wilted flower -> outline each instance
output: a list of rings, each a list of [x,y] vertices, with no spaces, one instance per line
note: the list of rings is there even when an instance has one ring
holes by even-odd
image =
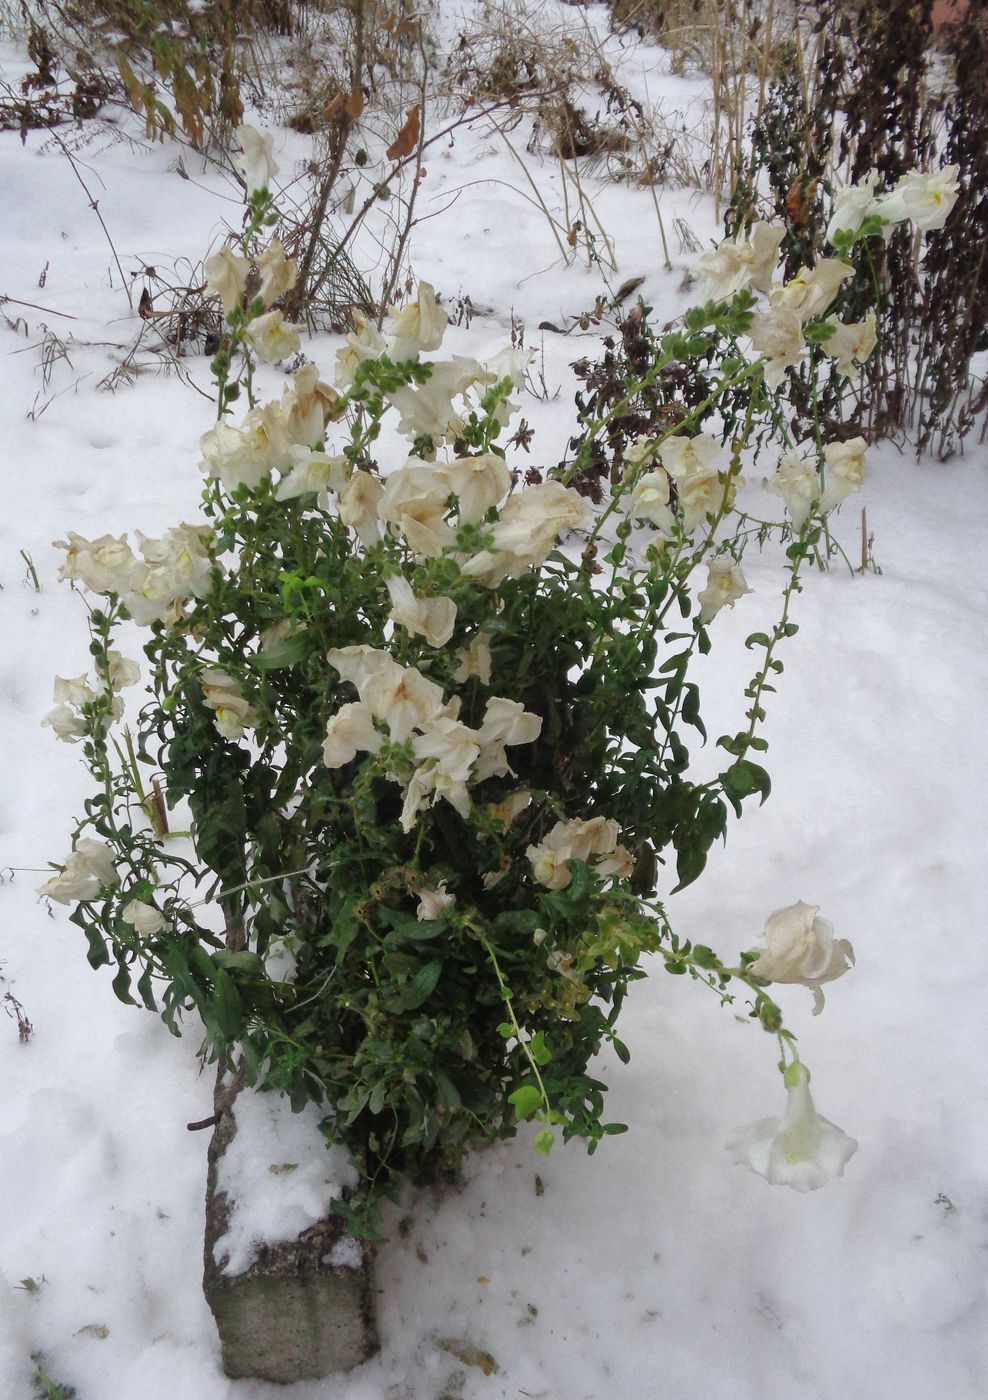
[[[437,302],[434,289],[429,283],[421,282],[418,288],[417,298],[400,309],[392,306],[384,327],[386,334],[393,339],[388,351],[391,359],[397,362],[416,359],[421,351],[432,351],[440,348],[448,322],[448,315]]]
[[[452,679],[461,684],[475,675],[486,686],[490,683],[492,661],[489,642],[490,634],[482,630],[472,637],[467,645],[457,652],[458,667]]]
[[[116,537],[105,535],[91,542],[70,531],[67,541],[55,541],[53,547],[65,549],[67,553],[66,561],[59,571],[59,577],[64,580],[79,580],[90,590],[100,593],[124,593],[129,589],[141,565],[127,543],[126,535]]]
[[[441,882],[434,890],[424,889],[419,892],[419,903],[417,911],[417,919],[424,921],[430,921],[440,918],[445,910],[451,908],[455,905],[455,896],[447,892],[445,882]]]
[[[935,230],[943,227],[956,201],[958,194],[958,165],[954,164],[939,170],[927,173],[916,171],[906,173],[899,180],[894,190],[878,201],[877,211],[887,222],[912,221],[919,230]]]
[[[564,529],[584,526],[590,513],[587,503],[579,493],[556,480],[521,490],[509,498],[492,528],[495,549],[481,552],[463,565],[462,572],[489,587],[496,587],[506,577],[518,578],[530,567],[542,565]]]
[[[793,276],[785,286],[773,290],[769,295],[769,301],[774,311],[794,311],[802,323],[823,314],[833,301],[840,287],[854,272],[853,265],[840,259],[822,258],[811,269],[804,269]]]
[[[740,229],[734,238],[724,240],[717,249],[701,257],[695,267],[703,281],[706,295],[715,300],[724,300],[743,288],[751,286],[763,291],[769,290],[778,259],[778,251],[785,234],[785,227],[782,223],[755,222],[746,238]]]
[[[662,468],[643,474],[634,486],[629,504],[629,514],[636,519],[646,519],[666,537],[672,534],[675,524],[675,517],[670,505],[670,480],[666,471]]]
[[[489,509],[499,503],[510,489],[511,475],[503,458],[494,453],[485,453],[474,457],[460,458],[440,465],[435,469],[445,483],[448,494],[456,496],[458,513],[461,523],[476,523],[482,520]]]
[[[106,843],[89,839],[81,839],[67,858],[62,873],[55,876],[36,891],[39,895],[67,905],[74,901],[94,899],[102,890],[118,884],[118,876],[113,863],[113,851]]]
[[[708,580],[705,588],[696,595],[700,606],[700,620],[708,623],[724,605],[732,607],[738,599],[751,591],[740,568],[730,556],[723,555],[711,560],[708,565]]]
[[[51,727],[57,738],[67,742],[75,742],[86,735],[88,728],[85,718],[68,704],[63,703],[58,705],[46,714],[41,721],[42,726]]]
[[[386,583],[392,603],[391,617],[394,622],[416,635],[423,635],[431,647],[442,647],[449,641],[455,627],[457,612],[456,604],[447,597],[420,598],[415,595],[411,586],[403,576],[391,576]]]
[[[841,977],[854,962],[853,948],[847,940],[835,941],[833,925],[828,921],[817,917],[818,907],[801,902],[774,912],[767,921],[764,932],[767,946],[747,969],[751,974],[767,982],[796,983],[809,987],[814,993],[814,1014],[819,1014],[825,1001],[819,984]]]
[[[766,357],[767,362],[764,369],[765,382],[768,388],[775,389],[781,383],[786,369],[800,362],[804,345],[801,316],[792,307],[778,306],[769,313],[754,316],[748,335],[756,351]]]
[[[707,471],[713,460],[722,450],[721,442],[706,433],[701,432],[693,436],[675,435],[658,444],[655,451],[666,472],[678,482],[683,482],[690,476]]]
[[[358,367],[363,361],[378,358],[386,350],[386,342],[373,324],[362,313],[354,312],[352,316],[356,330],[347,335],[345,345],[336,352],[336,381],[339,386],[344,388],[352,384]]]
[[[283,470],[291,464],[290,443],[277,405],[270,404],[249,409],[240,430],[222,420],[200,437],[202,459],[201,466],[207,476],[219,480],[231,491],[242,485],[254,490],[273,469]]]
[[[590,862],[592,857],[599,857],[594,863],[595,871],[602,877],[613,875],[624,879],[631,873],[634,863],[630,853],[618,843],[619,827],[614,820],[597,817],[589,820],[573,819],[557,822],[538,846],[529,846],[527,853],[536,880],[551,889],[565,889],[573,878],[567,862],[574,860]]]
[[[801,1193],[821,1188],[833,1176],[842,1176],[846,1164],[859,1145],[832,1123],[816,1113],[808,1086],[810,1072],[799,1062],[789,1066],[785,1074],[788,1101],[784,1118],[768,1117],[734,1131],[726,1145],[738,1164],[747,1166],[773,1184],[786,1184]]]
[[[228,317],[240,308],[245,290],[249,266],[247,259],[225,246],[205,260],[204,266],[207,289],[220,297],[224,313]]]
[[[710,516],[731,508],[734,500],[736,483],[734,479],[723,481],[715,469],[709,468],[693,472],[678,486],[679,506],[682,513],[684,529],[689,532]]]
[[[349,480],[350,464],[344,455],[330,456],[323,452],[312,450],[297,444],[290,449],[292,464],[290,471],[280,480],[275,491],[275,500],[282,501],[299,498],[305,495],[321,493],[328,491],[341,492]]]
[[[339,396],[330,385],[320,381],[318,366],[310,363],[304,365],[294,373],[292,385],[284,390],[279,409],[280,422],[289,443],[314,448],[323,441],[328,416]]]
[[[234,157],[234,164],[244,177],[249,194],[268,188],[271,179],[278,169],[273,157],[273,139],[271,133],[263,134],[249,124],[241,124],[234,133],[242,148],[242,152]]]
[[[352,475],[347,485],[340,494],[338,506],[340,519],[357,533],[366,549],[382,540],[378,512],[384,489],[378,480],[365,471],[357,470]]]
[[[874,192],[878,177],[877,172],[871,172],[861,183],[843,188],[838,193],[826,231],[826,241],[833,243],[835,234],[839,231],[856,233],[866,218],[878,212],[877,203]]]
[[[439,469],[416,458],[409,458],[405,464],[387,478],[378,507],[379,519],[394,524],[418,557],[439,558],[445,548],[453,548],[456,535],[444,519],[448,508],[449,484]]]

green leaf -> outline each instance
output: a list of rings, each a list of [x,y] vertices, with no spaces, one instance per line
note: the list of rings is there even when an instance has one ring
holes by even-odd
[[[515,1107],[516,1117],[521,1121],[534,1115],[542,1106],[542,1094],[535,1084],[524,1084],[510,1094],[507,1099]]]
[[[424,1003],[435,989],[442,971],[442,961],[436,960],[424,965],[400,990],[397,995],[390,999],[390,1004],[395,1010],[402,1011],[414,1010]]]
[[[550,1062],[552,1058],[551,1051],[545,1046],[545,1032],[541,1030],[531,1038],[528,1044],[528,1051],[535,1064],[541,1067]]]
[[[533,1140],[533,1148],[539,1155],[548,1156],[554,1144],[555,1138],[551,1130],[546,1129],[539,1132]]]
[[[309,653],[312,647],[311,639],[304,630],[300,630],[285,638],[269,650],[258,653],[252,660],[254,667],[263,672],[289,667],[304,659]]]

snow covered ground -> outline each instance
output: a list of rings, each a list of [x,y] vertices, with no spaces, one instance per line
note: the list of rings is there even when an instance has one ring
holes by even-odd
[[[50,310],[7,303],[0,331],[4,508],[0,520],[0,693],[3,779],[0,794],[0,973],[34,1025],[28,1043],[0,1016],[0,1398],[32,1400],[35,1352],[49,1376],[88,1400],[438,1400],[442,1396],[600,1400],[981,1400],[988,1392],[988,1118],[985,1111],[985,827],[988,766],[982,720],[988,685],[985,447],[949,464],[915,462],[886,445],[871,453],[866,502],[882,576],[809,575],[766,730],[774,793],[713,854],[704,878],[669,906],[676,929],[731,956],[756,942],[767,914],[799,899],[814,903],[855,946],[859,963],[813,1019],[809,992],[789,988],[782,1002],[812,1073],[818,1108],[861,1143],[842,1181],[802,1197],[733,1166],[721,1143],[733,1126],[782,1110],[773,1043],[735,1007],[660,969],[634,988],[622,1025],[632,1064],[602,1063],[611,1116],[632,1125],[589,1160],[577,1145],[536,1159],[526,1138],[472,1160],[463,1191],[405,1201],[378,1261],[382,1353],[350,1376],[285,1388],[226,1380],[201,1285],[206,1136],[184,1126],[211,1113],[212,1072],[197,1065],[195,1029],[177,1042],[152,1015],[123,1007],[86,963],[83,938],[59,905],[49,913],[33,894],[48,860],[63,857],[87,786],[77,754],[40,728],[55,674],[78,675],[88,662],[83,606],[57,578],[56,537],[162,529],[195,517],[201,483],[196,440],[211,422],[210,404],[179,377],[150,370],[111,394],[98,386],[138,333],[103,232],[65,156],[39,133],[0,135],[0,294]],[[417,230],[412,267],[450,300],[463,291],[491,313],[448,335],[447,348],[482,356],[507,343],[512,311],[525,323],[553,400],[526,396],[522,412],[537,429],[532,460],[554,462],[567,432],[573,385],[569,362],[597,348],[600,330],[562,337],[533,327],[589,308],[603,285],[596,269],[563,267],[543,214],[524,198],[518,164],[480,131],[462,134],[431,161],[426,194],[447,211]],[[192,181],[176,174],[177,148],[99,138],[77,155],[125,269],[200,258],[236,212],[233,182],[184,158]],[[665,272],[649,192],[596,182],[595,207],[617,246],[618,280],[641,275],[661,323],[688,305],[685,253]],[[720,640],[702,675],[710,734],[736,728],[750,659],[742,638],[771,618],[782,575],[769,552],[744,565],[754,593],[715,621]],[[705,241],[716,233],[711,200],[684,189],[660,195],[667,229],[681,215]],[[692,104],[697,87],[663,73],[650,51],[652,95]],[[67,344],[43,387],[39,347],[46,326]],[[305,138],[278,133],[283,170],[307,154]],[[12,43],[0,47],[0,75],[17,78],[23,59]],[[498,1369],[488,1376],[455,1354],[490,1353]],[[857,507],[838,522],[850,550],[856,549]],[[309,351],[329,369],[336,340],[325,335]],[[189,377],[208,392],[207,362],[190,360]],[[530,167],[554,200],[552,168]]]

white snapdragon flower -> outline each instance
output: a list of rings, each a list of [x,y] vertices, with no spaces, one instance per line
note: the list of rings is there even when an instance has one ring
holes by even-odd
[[[733,478],[724,482],[713,467],[690,474],[679,486],[679,507],[682,513],[684,530],[689,533],[709,517],[730,509],[734,503],[737,481]]]
[[[446,882],[440,882],[436,889],[424,889],[419,892],[419,902],[417,912],[417,919],[423,921],[431,921],[440,918],[444,911],[455,906],[455,896],[447,892]]]
[[[809,1072],[800,1062],[789,1066],[785,1074],[788,1101],[784,1118],[769,1117],[734,1131],[726,1145],[738,1164],[747,1166],[773,1184],[785,1184],[800,1192],[818,1189],[827,1183],[832,1176],[842,1176],[846,1163],[857,1149],[858,1143],[816,1112],[808,1086]]]
[[[355,531],[366,549],[381,541],[382,535],[379,517],[379,508],[383,495],[384,489],[381,483],[366,471],[358,470],[353,472],[347,485],[340,494],[338,506],[340,520]]]
[[[799,363],[802,357],[804,345],[802,329],[802,319],[799,313],[790,306],[776,306],[771,312],[754,316],[748,334],[754,349],[766,357],[764,372],[765,383],[769,389],[776,389],[783,380],[786,369]]]
[[[233,134],[241,146],[241,153],[234,157],[234,164],[245,180],[249,194],[269,187],[271,178],[276,174],[278,169],[273,156],[273,136],[269,133],[263,134],[249,124],[241,124]]]
[[[204,669],[201,675],[204,703],[215,712],[214,721],[217,730],[225,738],[235,741],[241,739],[246,728],[254,726],[257,722],[257,713],[241,694],[236,681],[219,668],[212,667]]]
[[[64,580],[78,580],[93,592],[122,594],[128,591],[142,566],[128,544],[126,535],[115,537],[105,535],[91,542],[70,531],[67,541],[55,541],[53,547],[65,549],[67,553],[65,564],[59,569],[59,577]]]
[[[506,756],[506,747],[534,742],[540,736],[543,721],[540,715],[525,710],[521,703],[502,697],[492,697],[487,704],[484,717],[478,733],[481,750],[474,768],[474,781],[478,783],[492,776],[505,776],[513,773]]]
[[[289,449],[292,466],[279,482],[275,492],[275,500],[282,501],[296,499],[306,495],[322,494],[328,491],[341,492],[349,481],[350,465],[345,456],[337,455],[333,456],[298,445]]]
[[[431,760],[436,778],[442,777],[452,784],[466,784],[471,775],[471,770],[480,750],[479,734],[458,720],[442,714],[436,714],[420,724],[418,733],[412,735],[411,746],[416,758],[423,764]]]
[[[433,351],[440,348],[448,323],[448,315],[437,302],[434,289],[429,283],[420,282],[416,299],[400,309],[392,306],[384,327],[386,333],[391,339],[388,351],[390,358],[397,362],[417,359],[420,351]]]
[[[140,899],[132,899],[122,909],[121,918],[135,929],[137,933],[143,936],[153,936],[168,925],[163,913],[154,906]]]
[[[741,229],[733,238],[725,239],[716,249],[697,260],[696,269],[703,281],[705,295],[714,300],[725,300],[743,288],[751,286],[768,292],[778,259],[778,251],[785,234],[785,225],[777,222],[755,222],[746,237]]]
[[[707,471],[713,461],[722,451],[722,444],[708,433],[701,432],[692,437],[677,435],[668,438],[656,446],[655,452],[668,475],[680,483],[692,476]]]
[[[563,530],[585,526],[590,516],[590,509],[585,499],[576,491],[557,481],[550,481],[520,491],[509,498],[492,528],[495,549],[481,552],[463,565],[462,572],[489,587],[497,587],[505,577],[518,578],[530,568],[540,566],[554,547]]]
[[[618,843],[619,827],[615,821],[598,817],[589,820],[573,819],[557,822],[538,846],[530,846],[526,853],[533,869],[534,879],[552,889],[566,888],[573,879],[567,863],[573,859],[593,863],[594,869],[601,877],[614,876],[625,879],[635,867],[630,852]]]
[[[463,523],[476,523],[482,520],[490,508],[497,505],[510,490],[511,476],[503,457],[493,453],[485,453],[474,457],[458,458],[435,469],[445,483],[448,493],[457,497],[459,519]]]
[[[299,326],[286,322],[280,310],[272,310],[252,319],[244,330],[244,337],[262,361],[274,364],[300,351]]]
[[[344,704],[328,722],[322,750],[323,762],[331,769],[342,767],[353,760],[358,752],[379,753],[383,743],[383,736],[375,729],[371,712],[362,702]]]
[[[833,243],[835,234],[839,231],[856,233],[866,218],[879,212],[878,205],[875,195],[875,188],[878,178],[878,172],[871,172],[861,183],[843,188],[838,193],[826,231],[825,237],[828,242]]]
[[[398,743],[404,742],[416,728],[420,727],[445,707],[441,688],[414,668],[402,667],[389,656],[384,654],[386,664],[371,663],[358,679],[353,679],[356,666],[348,677],[357,687],[360,698],[366,705],[375,719],[386,724],[393,740]],[[328,652],[328,660],[344,673],[335,659],[336,650]]]
[[[825,474],[825,487],[821,500],[821,509],[826,512],[830,510],[853,492],[860,489],[864,483],[866,467],[865,458],[867,443],[863,437],[859,436],[845,441],[829,444],[824,448]]]
[[[942,229],[958,197],[958,165],[954,164],[937,171],[926,173],[917,171],[909,172],[901,177],[893,191],[879,199],[876,212],[889,223],[911,220],[917,229],[926,231]]]
[[[88,724],[84,717],[69,704],[61,703],[46,713],[41,722],[42,726],[51,728],[56,736],[63,741],[73,743],[84,737],[88,731]]]
[[[113,863],[113,850],[106,843],[89,839],[81,839],[67,858],[62,872],[51,879],[37,891],[38,895],[65,904],[82,900],[91,900],[97,897],[102,890],[115,886],[119,879]]]
[[[660,468],[642,475],[634,486],[629,503],[629,514],[635,518],[648,520],[662,535],[669,537],[675,528],[675,517],[670,504],[670,478],[666,471]]]
[[[453,676],[454,682],[463,683],[475,675],[485,687],[490,683],[492,664],[490,645],[490,633],[480,630],[472,637],[467,645],[457,652],[458,667]]]
[[[841,977],[854,962],[853,948],[847,940],[835,940],[833,925],[828,921],[817,917],[818,907],[801,902],[776,911],[767,920],[764,933],[767,946],[747,969],[751,974],[768,982],[783,983],[797,983],[809,987],[814,993],[814,1014],[819,1014],[825,1004],[820,984]]]
[[[141,673],[139,664],[131,659],[125,658],[118,650],[110,649],[107,653],[108,668],[110,685],[112,689],[116,690],[129,687],[137,683],[140,679]]]
[[[274,237],[257,258],[257,267],[261,280],[258,292],[266,308],[296,285],[297,277],[297,267],[294,260],[286,258],[282,242]]]
[[[344,345],[336,353],[336,383],[344,389],[353,383],[357,368],[363,361],[376,359],[386,351],[386,343],[383,337],[369,320],[360,312],[353,312],[355,331],[348,334]]]
[[[392,604],[391,620],[396,624],[404,627],[413,634],[424,636],[431,647],[442,647],[448,642],[455,628],[457,612],[456,604],[447,597],[420,598],[416,596],[409,582],[402,576],[391,576],[386,583]]]
[[[136,531],[142,555],[148,566],[148,572],[134,591],[150,601],[168,604],[181,597],[205,597],[212,587],[213,563],[206,547],[213,541],[213,529],[208,526],[195,526],[184,523],[169,530],[162,539],[151,539]]]
[[[249,409],[242,427],[238,429],[222,420],[200,437],[202,456],[201,466],[206,475],[221,482],[230,491],[244,485],[254,490],[273,469],[283,470],[291,466],[290,442],[277,404],[270,404]]]
[[[207,290],[220,297],[224,313],[228,318],[241,307],[250,266],[247,259],[236,253],[229,246],[224,246],[205,260],[204,266]]]
[[[378,507],[378,515],[381,521],[392,523],[418,557],[439,558],[446,549],[455,546],[455,533],[444,519],[448,508],[449,484],[439,469],[416,458],[409,458],[406,463],[387,478]]]
[[[822,258],[810,269],[803,269],[797,273],[782,287],[774,289],[769,293],[770,304],[774,311],[794,311],[801,323],[822,315],[833,301],[842,284],[855,273],[853,265],[840,259]]]
[[[705,623],[709,622],[724,606],[733,607],[738,599],[751,592],[740,568],[730,556],[722,555],[710,561],[708,565],[708,579],[705,588],[696,595],[700,606],[699,617]]]
[[[280,424],[290,444],[314,448],[323,442],[328,417],[339,397],[333,388],[320,380],[318,366],[309,362],[294,373],[292,385],[285,388],[278,411]]]
[[[835,323],[835,332],[822,343],[824,353],[835,360],[836,367],[839,372],[849,377],[855,373],[855,361],[861,364],[867,360],[877,344],[876,313],[870,312],[863,321],[855,323]]]
[[[814,503],[822,494],[821,480],[815,463],[815,457],[796,450],[786,452],[780,459],[775,477],[764,480],[765,489],[782,496],[795,530],[800,530],[811,512]]]

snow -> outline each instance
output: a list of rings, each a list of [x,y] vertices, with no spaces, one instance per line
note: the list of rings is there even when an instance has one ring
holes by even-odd
[[[766,728],[773,795],[713,852],[704,878],[669,903],[674,927],[730,956],[754,944],[769,912],[803,898],[855,944],[857,968],[829,989],[822,1017],[803,988],[781,989],[822,1112],[861,1143],[842,1180],[802,1197],[733,1166],[722,1144],[733,1127],[783,1110],[774,1046],[744,1013],[658,967],[633,989],[621,1025],[632,1063],[601,1056],[610,1117],[632,1125],[589,1160],[576,1144],[537,1159],[529,1136],[472,1158],[462,1190],[409,1197],[391,1214],[376,1265],[382,1353],[350,1375],[284,1388],[226,1380],[201,1286],[206,1135],[185,1128],[212,1113],[212,1071],[198,1065],[195,1027],[176,1041],[153,1016],[116,1002],[107,970],[93,974],[68,910],[35,900],[48,861],[64,856],[87,787],[78,756],[40,727],[55,674],[79,675],[88,659],[83,606],[56,578],[64,533],[159,532],[198,512],[198,436],[210,425],[210,405],[177,375],[150,368],[111,394],[97,387],[138,333],[104,235],[65,157],[39,133],[0,135],[4,208],[0,292],[66,315],[7,304],[1,331],[5,502],[0,524],[0,702],[4,719],[0,816],[0,972],[36,1027],[29,1044],[0,1016],[0,1181],[0,1396],[31,1400],[32,1353],[82,1400],[436,1400],[442,1394],[510,1400],[845,1400],[982,1400],[988,1363],[984,974],[986,744],[980,718],[988,688],[985,447],[946,464],[914,461],[887,444],[871,453],[865,501],[882,575],[808,574]],[[560,336],[533,328],[590,309],[603,284],[597,268],[562,264],[543,214],[523,197],[524,176],[493,135],[462,131],[432,159],[424,193],[442,213],[415,231],[412,265],[449,300],[462,291],[491,312],[449,335],[446,349],[483,358],[506,344],[514,312],[540,355],[550,399],[525,396],[522,413],[537,429],[532,460],[554,462],[571,428],[572,360],[595,351],[604,327]],[[98,138],[77,153],[125,269],[202,257],[235,213],[235,188],[219,169],[181,153],[192,180],[177,175],[175,145],[149,145],[123,120],[120,139]],[[619,279],[641,274],[659,325],[690,304],[672,219],[685,217],[704,242],[716,234],[712,200],[686,189],[659,192],[675,268],[663,269],[650,193],[587,178],[600,219],[616,241]],[[744,564],[754,593],[720,615],[701,679],[710,734],[736,730],[753,661],[742,640],[769,617],[782,577],[769,550]],[[253,1105],[266,1135],[257,1175],[289,1193],[300,1220],[323,1208],[334,1167],[293,1137],[302,1121],[275,1124],[268,1101]],[[652,51],[633,58],[654,99],[694,114],[699,84],[671,77]],[[46,325],[68,344],[44,388],[37,349]],[[286,172],[309,151],[307,139],[279,130],[275,144]],[[557,168],[526,157],[552,208],[562,208]],[[857,549],[857,505],[847,503],[836,527],[850,553]],[[0,73],[10,81],[23,70],[20,51],[0,45]],[[337,339],[319,336],[311,354],[329,370]],[[184,369],[208,393],[207,363],[190,359]],[[713,746],[696,756],[700,774],[719,767]],[[239,1262],[257,1222],[230,1243]],[[32,589],[20,550],[35,562],[41,590]],[[261,382],[275,392],[284,376],[266,368]],[[462,1357],[493,1356],[493,1375]]]

